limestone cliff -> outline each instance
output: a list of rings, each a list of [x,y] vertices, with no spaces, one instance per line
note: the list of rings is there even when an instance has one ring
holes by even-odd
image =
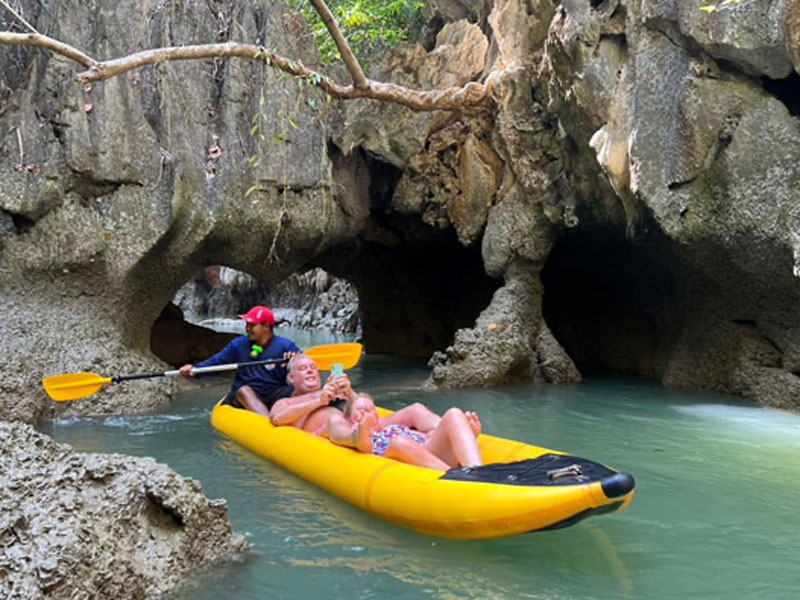
[[[656,0],[568,0],[557,6],[547,1],[498,0],[469,9],[452,2],[430,2],[435,43],[398,48],[373,63],[372,77],[429,89],[491,78],[496,107],[484,115],[424,114],[364,100],[330,105],[253,61],[205,61],[161,64],[84,88],[71,82],[74,66],[39,49],[3,49],[0,94],[0,300],[4,339],[0,411],[10,418],[36,419],[54,409],[37,387],[42,375],[79,370],[134,371],[159,367],[150,344],[153,325],[176,291],[206,265],[228,265],[269,283],[318,265],[358,287],[367,351],[433,356],[430,385],[491,385],[524,380],[573,381],[595,367],[656,377],[670,385],[737,393],[771,406],[797,407],[800,396],[800,193],[796,1],[756,0],[700,11],[698,4]],[[98,0],[94,9],[65,2],[20,4],[37,29],[106,58],[149,47],[233,39],[261,43],[315,66],[317,57],[302,19],[278,4],[237,2],[121,3]],[[99,412],[146,410],[168,401],[166,388],[141,381],[134,392],[122,385],[87,403],[71,403],[65,410]],[[264,124],[265,140],[249,135],[254,114]]]

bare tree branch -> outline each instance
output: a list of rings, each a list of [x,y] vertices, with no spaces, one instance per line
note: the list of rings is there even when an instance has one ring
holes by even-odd
[[[361,90],[350,87],[346,88],[346,94],[340,97],[344,99],[366,98],[403,105],[418,112],[423,112],[439,110],[458,111],[470,114],[480,113],[492,106],[493,100],[489,89],[486,85],[475,82],[471,82],[462,87],[452,87],[442,90],[434,90],[420,91],[389,83],[376,82],[369,80],[367,89]]]
[[[366,77],[358,61],[345,38],[326,3],[322,0],[309,0],[325,25],[339,52],[352,78],[354,87],[358,89],[365,89],[369,86]]]
[[[170,61],[237,57],[249,59],[263,58],[267,64],[297,77],[312,78],[316,73],[297,62],[286,58],[256,45],[236,42],[206,44],[152,49],[139,52],[119,58],[92,64],[88,70],[77,74],[74,78],[80,82],[89,82],[105,80],[139,67]]]
[[[262,60],[270,66],[307,81],[335,99],[350,99],[365,98],[403,105],[415,111],[433,111],[437,110],[458,111],[472,114],[482,112],[493,105],[491,75],[485,84],[471,82],[461,87],[453,87],[443,90],[416,90],[393,84],[373,81],[367,78],[324,0],[310,0],[320,15],[344,60],[353,81],[352,85],[342,86],[326,76],[305,66],[262,47],[250,44],[233,42],[150,49],[108,61],[97,61],[76,48],[38,33],[21,33],[0,32],[0,44],[25,45],[43,47],[77,62],[88,69],[75,75],[75,81],[85,83],[105,80],[139,67],[175,60],[188,60],[235,57]],[[0,0],[6,6],[5,0]]]
[[[22,33],[0,32],[0,43],[12,45],[22,45],[42,47],[49,49],[56,53],[71,59],[86,67],[91,67],[96,64],[96,61],[81,51],[59,41],[44,35],[36,33]]]

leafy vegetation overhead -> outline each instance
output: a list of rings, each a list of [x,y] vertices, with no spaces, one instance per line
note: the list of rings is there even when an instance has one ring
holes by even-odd
[[[355,54],[360,57],[364,57],[373,50],[391,47],[401,42],[417,40],[425,22],[424,2],[417,0],[334,0],[329,3],[329,7]],[[307,0],[288,0],[288,5],[301,12],[310,25],[324,65],[341,59],[338,51],[325,26],[318,14]]]

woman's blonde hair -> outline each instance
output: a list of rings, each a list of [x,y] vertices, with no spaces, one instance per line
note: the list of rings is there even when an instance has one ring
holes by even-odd
[[[352,413],[352,408],[356,400],[360,398],[368,398],[374,404],[374,398],[370,394],[364,393],[358,393],[352,400],[348,399],[343,410],[343,415],[349,418]]]

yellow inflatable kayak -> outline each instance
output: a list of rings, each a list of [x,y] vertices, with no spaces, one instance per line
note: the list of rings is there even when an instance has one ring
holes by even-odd
[[[327,440],[292,427],[276,427],[260,415],[218,403],[212,411],[211,422],[214,428],[243,446],[354,505],[384,520],[429,535],[454,539],[488,539],[569,526],[589,516],[625,509],[634,496],[634,481],[632,477],[588,460],[554,451],[483,434],[479,438],[479,445],[487,465],[475,468],[453,468],[446,472],[418,467],[336,445]],[[380,410],[382,416],[390,413]]]

